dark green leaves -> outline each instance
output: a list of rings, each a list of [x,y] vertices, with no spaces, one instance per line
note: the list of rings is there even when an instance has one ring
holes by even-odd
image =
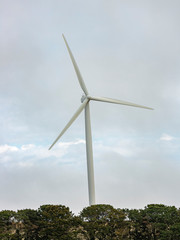
[[[180,210],[173,206],[167,206],[160,204],[152,204],[147,206],[143,209],[131,209],[133,210],[125,209],[116,209],[110,205],[100,204],[98,205],[93,205],[82,210],[79,216],[75,216],[69,209],[68,207],[61,205],[43,205],[37,210],[27,209],[15,211],[10,211],[6,210],[0,212],[0,239],[3,240],[52,240],[120,240],[169,240],[180,240]]]

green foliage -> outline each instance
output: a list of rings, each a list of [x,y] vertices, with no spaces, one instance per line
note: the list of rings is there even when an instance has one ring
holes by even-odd
[[[84,227],[88,233],[90,239],[97,239],[101,240],[106,239],[121,239],[121,237],[125,237],[125,231],[123,231],[125,228],[125,216],[122,210],[113,208],[111,205],[99,204],[101,205],[93,205],[82,210],[81,214],[80,212],[80,217],[82,218]]]
[[[14,220],[14,218],[16,214],[16,212],[7,210],[3,210],[5,211],[1,211],[0,214],[0,229],[4,229],[2,228],[6,229],[11,225]]]
[[[173,206],[167,206],[160,204],[154,204],[148,205],[143,209],[123,209],[116,209],[109,205],[102,204],[98,205],[94,205],[83,209],[79,215],[80,216],[74,216],[67,206],[59,205],[42,205],[38,210],[26,209],[17,211],[17,212],[5,210],[0,212],[0,240],[7,240],[68,240],[133,240],[180,240],[180,210]]]
[[[38,235],[39,229],[39,225],[40,217],[38,211],[30,209],[25,209],[23,210],[18,210],[16,217],[18,224],[19,235],[25,239],[28,240],[35,240],[39,239]]]
[[[72,223],[73,215],[69,210],[69,208],[61,205],[43,205],[38,209],[39,217],[40,215],[39,228],[39,233],[40,239],[44,239],[45,240],[50,239],[57,240],[55,239],[70,240],[69,231]]]
[[[13,232],[14,228],[16,213],[17,212],[6,210],[0,212],[0,239],[5,240],[11,239],[11,233]]]
[[[130,223],[130,229],[129,233],[132,239],[148,239],[169,240],[180,239],[179,228],[180,220],[180,215],[178,210],[173,206],[167,206],[160,204],[151,204],[146,207],[142,210],[126,210],[127,215]]]

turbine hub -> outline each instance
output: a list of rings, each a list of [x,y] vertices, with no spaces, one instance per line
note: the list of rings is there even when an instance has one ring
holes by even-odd
[[[82,104],[87,97],[84,95],[83,94],[81,98],[81,102]]]

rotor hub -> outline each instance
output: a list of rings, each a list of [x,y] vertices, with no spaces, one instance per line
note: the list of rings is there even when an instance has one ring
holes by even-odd
[[[82,104],[87,97],[84,95],[83,94],[81,98],[81,102]]]

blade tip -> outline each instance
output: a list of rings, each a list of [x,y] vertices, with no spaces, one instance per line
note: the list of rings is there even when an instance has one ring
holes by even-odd
[[[62,36],[64,40],[66,40],[64,34],[62,32]]]
[[[53,146],[52,145],[48,148],[48,151],[49,149],[50,151]]]

